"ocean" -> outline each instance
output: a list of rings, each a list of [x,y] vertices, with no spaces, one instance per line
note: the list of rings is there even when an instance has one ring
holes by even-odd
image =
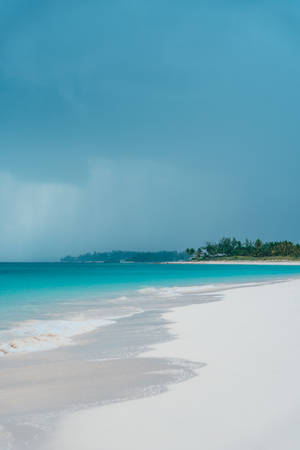
[[[141,312],[160,299],[173,304],[175,299],[185,294],[196,295],[219,285],[293,278],[300,276],[300,266],[284,265],[206,265],[162,264],[96,264],[60,263],[0,263],[0,356],[10,352],[21,352],[48,349],[70,343],[72,337],[112,323],[117,319]]]

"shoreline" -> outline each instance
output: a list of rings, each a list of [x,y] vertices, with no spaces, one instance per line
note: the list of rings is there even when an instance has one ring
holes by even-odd
[[[22,294],[16,290],[16,294],[6,298],[4,288],[4,300],[0,306],[1,315],[0,326],[0,359],[12,353],[20,353],[24,354],[30,351],[46,350],[65,346],[72,345],[77,336],[98,327],[98,323],[110,323],[119,317],[137,312],[139,308],[139,303],[145,304],[145,294],[151,294],[156,302],[157,297],[166,299],[181,296],[185,293],[190,294],[203,290],[207,291],[206,287],[213,283],[212,289],[208,291],[221,290],[214,283],[244,283],[248,280],[264,280],[297,276],[300,266],[290,262],[279,265],[260,263],[251,261],[248,266],[241,262],[224,261],[192,262],[183,261],[157,266],[143,265],[138,267],[138,276],[135,275],[136,269],[131,265],[130,270],[120,271],[119,267],[111,270],[107,266],[104,272],[100,270],[76,270],[75,274],[82,276],[90,275],[92,281],[96,273],[101,278],[107,271],[110,277],[120,274],[125,278],[129,277],[130,284],[116,282],[115,288],[108,289],[107,283],[103,282],[90,289],[88,283],[86,294],[82,291],[81,283],[68,285],[65,292],[58,290],[58,294],[54,293],[54,287],[41,293],[40,299],[33,290],[34,300],[25,297],[23,304]],[[58,276],[70,276],[63,270],[57,272],[55,268],[54,274]],[[42,269],[43,276],[47,278],[49,274]],[[48,297],[51,301],[43,301],[43,296]],[[74,289],[74,294],[68,293],[68,289]],[[35,281],[32,277],[31,283],[35,287]],[[25,282],[23,273],[20,281]],[[79,293],[75,289],[77,284],[79,288]],[[101,285],[105,287],[101,293]],[[99,290],[99,298],[96,291]],[[10,274],[15,275],[13,270]],[[13,284],[10,289],[14,289]]]
[[[276,296],[277,289],[285,291],[293,283],[297,283],[300,289],[300,280],[296,276],[291,278],[216,285],[198,286],[163,287],[142,289],[146,303],[142,305],[146,310],[133,316],[120,318],[108,327],[103,327],[74,338],[74,345],[56,348],[52,350],[22,354],[15,354],[1,359],[0,391],[5,413],[1,413],[0,436],[0,444],[7,435],[15,443],[13,447],[9,442],[7,449],[24,450],[29,446],[33,450],[69,450],[67,444],[58,443],[51,447],[44,446],[46,441],[57,439],[61,426],[78,415],[91,413],[93,417],[89,419],[90,424],[112,404],[126,409],[133,402],[143,402],[148,399],[163,397],[199,378],[210,364],[205,355],[193,353],[200,341],[207,342],[207,337],[197,335],[200,324],[196,323],[196,335],[190,337],[188,346],[182,347],[182,320],[187,310],[193,311],[186,326],[185,334],[194,328],[196,317],[207,309],[206,305],[216,305],[217,312],[228,296],[238,295],[242,300],[257,289],[269,288],[274,290]],[[94,450],[93,442],[82,443],[81,449]],[[107,346],[111,341],[116,343],[116,353],[111,348],[107,354]],[[143,336],[143,341],[136,343],[136,332]],[[229,321],[236,320],[236,311],[232,310]],[[124,450],[117,442],[113,450]],[[19,423],[13,424],[13,416],[19,417]],[[103,347],[104,353],[99,357],[99,345]],[[213,325],[213,320],[207,320],[204,326]],[[74,441],[70,450],[77,450]],[[137,347],[132,348],[132,336]],[[85,418],[82,426],[85,430],[87,425]],[[102,437],[98,436],[96,441],[100,442]]]
[[[150,358],[142,356],[145,350],[160,342],[172,340],[162,314],[173,306],[182,306],[186,301],[199,303],[218,301],[220,296],[217,292],[203,292],[203,285],[190,295],[185,292],[190,287],[184,287],[185,296],[171,290],[174,296],[169,298],[170,292],[155,290],[155,296],[151,293],[144,296],[143,311],[138,313],[120,317],[108,326],[104,326],[73,338],[73,345],[67,345],[47,350],[24,353],[14,353],[1,357],[0,386],[1,409],[0,414],[0,450],[24,450],[28,448],[40,450],[43,442],[50,439],[61,418],[67,416],[71,411],[82,410],[98,405],[105,405],[158,394],[166,391],[169,385],[183,381],[195,375],[194,371],[201,363],[191,364],[183,359],[173,360],[169,358]],[[125,298],[119,297],[113,300],[123,304]],[[132,301],[140,301],[142,297],[137,297]]]
[[[36,353],[38,358],[41,353],[63,349],[67,351],[70,347],[78,345],[80,341],[96,334],[100,331],[102,327],[108,327],[116,323],[121,319],[125,319],[146,312],[141,308],[139,309],[135,306],[133,311],[114,316],[107,316],[95,319],[87,315],[84,319],[80,315],[58,319],[49,317],[45,320],[35,320],[31,319],[16,323],[12,329],[5,330],[3,334],[8,340],[0,342],[0,362],[10,358],[24,357]],[[176,306],[184,306],[185,301],[189,304],[197,303],[197,299],[204,300],[206,295],[207,302],[213,296],[221,295],[228,290],[251,287],[262,285],[287,282],[291,279],[296,279],[299,277],[295,276],[290,278],[279,278],[254,281],[240,281],[213,283],[212,284],[163,286],[157,287],[153,286],[142,288],[132,292],[129,296],[112,297],[111,302],[113,303],[121,301],[124,302],[131,298],[141,301],[142,296],[147,303],[153,299],[166,301],[164,308],[170,309]],[[9,339],[11,333],[13,333],[17,334]],[[132,305],[128,308],[133,308]]]
[[[150,450],[154,448],[161,450],[198,450],[200,445],[209,450],[226,450],[268,448],[279,450],[286,448],[293,450],[298,448],[300,436],[298,421],[300,410],[300,397],[297,393],[300,373],[300,364],[295,356],[298,350],[300,314],[299,296],[300,280],[291,280],[286,283],[265,285],[229,290],[223,294],[223,301],[176,308],[163,315],[175,340],[155,345],[153,349],[142,356],[152,357],[184,358],[190,361],[202,362],[206,366],[195,370],[198,375],[181,384],[172,384],[163,395],[79,411],[64,417],[49,442],[40,447],[41,450],[78,450],[84,448],[88,450]]]
[[[228,260],[219,260],[215,261],[211,260],[212,261],[177,261],[163,262],[159,264],[185,264],[198,265],[196,264],[205,265],[260,265],[287,265],[296,266],[300,265],[300,261],[289,261],[283,260],[279,261],[273,260],[275,261],[269,260],[246,260],[242,261]]]

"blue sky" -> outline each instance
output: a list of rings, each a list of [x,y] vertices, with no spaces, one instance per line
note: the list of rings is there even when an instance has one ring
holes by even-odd
[[[300,5],[295,1],[196,1],[72,0],[48,1],[0,0],[0,259],[21,260],[54,259],[67,253],[78,253],[90,250],[183,248],[200,245],[225,235],[234,235],[240,238],[287,239],[299,241],[299,194],[300,133],[299,129],[300,79],[299,40]]]

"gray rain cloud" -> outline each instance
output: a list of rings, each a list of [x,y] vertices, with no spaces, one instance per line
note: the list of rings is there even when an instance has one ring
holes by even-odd
[[[300,91],[299,31],[300,9],[296,2],[271,1],[159,1],[59,1],[45,2],[14,0],[0,4],[0,259],[21,260],[55,259],[68,253],[115,249],[179,249],[202,244],[226,234],[239,237],[300,240],[298,224],[300,218],[298,169],[300,160],[298,115]]]

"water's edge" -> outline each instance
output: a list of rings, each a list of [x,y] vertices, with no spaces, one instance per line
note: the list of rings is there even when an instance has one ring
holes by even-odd
[[[181,287],[176,291],[165,288],[153,291],[143,292],[143,305],[139,304],[140,310],[125,317],[116,318],[109,326],[101,326],[94,330],[77,336],[73,340],[73,345],[63,346],[52,350],[12,355],[1,359],[0,384],[0,394],[4,407],[1,411],[0,416],[2,427],[0,434],[3,449],[23,450],[27,446],[33,449],[33,436],[35,442],[39,442],[47,433],[51,433],[58,419],[65,413],[79,409],[154,395],[165,392],[169,385],[187,380],[197,374],[197,370],[205,366],[205,362],[192,362],[190,361],[140,357],[153,345],[177,338],[171,335],[163,315],[172,309],[193,304],[221,301],[224,290],[282,282],[287,280],[274,280],[265,282],[211,286],[205,289],[185,288]]]

